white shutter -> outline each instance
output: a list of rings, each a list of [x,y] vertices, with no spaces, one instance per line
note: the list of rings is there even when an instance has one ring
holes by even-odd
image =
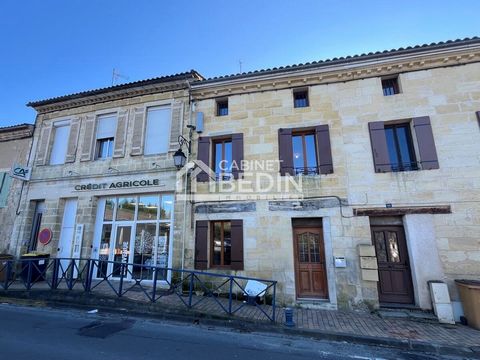
[[[63,125],[61,126],[54,126],[54,139],[52,148],[50,156],[50,165],[65,164],[68,143],[70,130],[70,125]]]
[[[103,115],[98,117],[97,125],[96,138],[97,139],[114,138],[116,130],[117,124],[116,114],[110,114],[108,115]]]
[[[145,140],[144,153],[145,155],[167,153],[169,149],[170,141],[171,115],[171,110],[170,106],[164,107],[152,107],[147,109],[147,122],[145,134]]]

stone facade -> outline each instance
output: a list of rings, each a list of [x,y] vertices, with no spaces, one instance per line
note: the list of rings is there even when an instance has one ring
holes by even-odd
[[[4,128],[0,128],[0,181],[2,184],[0,200],[0,254],[13,252],[14,248],[11,239],[12,234],[16,217],[19,210],[19,200],[22,190],[22,180],[11,178],[10,173],[13,165],[16,164],[25,166],[28,161],[34,128],[33,125],[24,124]]]
[[[204,130],[201,137],[223,137],[233,133],[243,133],[244,161],[279,160],[279,129],[313,127],[326,124],[329,129],[334,170],[332,174],[303,177],[303,199],[329,199],[323,206],[303,203],[279,205],[277,200],[257,200],[255,210],[243,212],[206,211],[201,199],[196,204],[195,220],[244,219],[244,270],[235,273],[278,280],[284,303],[303,303],[297,296],[295,287],[292,218],[322,218],[329,297],[317,305],[327,307],[379,307],[379,295],[376,277],[362,278],[358,244],[372,244],[371,217],[354,215],[356,209],[382,209],[383,217],[393,215],[395,208],[423,209],[428,214],[401,212],[392,225],[404,225],[414,292],[414,305],[426,309],[432,308],[427,281],[438,280],[446,281],[458,311],[458,295],[453,280],[457,278],[478,278],[480,274],[480,207],[479,124],[475,113],[480,110],[480,45],[478,41],[469,48],[454,44],[439,50],[427,49],[406,55],[374,56],[367,61],[353,60],[341,64],[300,66],[282,70],[269,70],[243,75],[208,80],[192,85],[196,110],[204,114]],[[424,115],[430,118],[439,165],[439,169],[375,173],[368,123],[379,121],[404,122]],[[393,96],[383,96],[381,79],[397,74],[401,92]],[[309,107],[294,108],[293,95],[297,88],[308,91]],[[228,99],[228,116],[217,116],[216,99]],[[346,268],[334,267],[334,257],[346,257]],[[208,185],[198,183],[198,194],[209,194]],[[435,213],[434,206],[450,206],[448,213]],[[193,229],[188,245],[192,254],[195,247]],[[274,178],[279,174],[277,169],[266,172]],[[186,263],[193,267],[193,256]],[[365,274],[378,272],[370,269]]]
[[[32,179],[22,197],[23,216],[18,218],[13,236],[17,255],[29,250],[32,226],[39,200],[44,208],[41,226],[52,229],[53,241],[36,249],[58,255],[65,205],[68,199],[77,198],[75,224],[84,224],[81,256],[98,258],[104,208],[108,197],[154,194],[176,194],[168,265],[278,280],[279,303],[326,308],[377,308],[380,302],[378,249],[373,248],[372,229],[379,226],[400,228],[406,244],[406,260],[411,286],[412,305],[425,309],[432,308],[427,281],[440,279],[448,284],[457,315],[462,313],[453,279],[480,277],[480,207],[479,124],[475,113],[480,111],[480,40],[461,41],[236,75],[206,80],[196,73],[140,82],[32,103],[38,114],[30,164],[34,166]],[[191,160],[200,160],[213,165],[213,141],[231,139],[234,154],[249,164],[270,164],[261,169],[245,170],[234,180],[216,181],[193,169],[176,172],[172,158],[179,134],[192,138]],[[321,229],[324,282],[321,297],[300,296],[297,249],[294,241],[297,228]],[[391,164],[379,164],[373,130],[379,123],[392,125],[407,124],[412,137],[412,150],[420,165],[409,171],[392,171]],[[316,156],[319,174],[285,177],[280,159],[285,148],[280,129],[304,130],[328,140],[317,144]],[[172,126],[169,151],[163,155],[143,156],[145,108],[158,104],[171,105]],[[112,159],[93,160],[94,120],[103,113],[116,113],[118,123]],[[211,227],[214,221],[230,221],[238,228],[230,240],[235,247],[231,266],[212,267],[214,240],[211,229],[199,231],[200,227]],[[74,134],[70,136],[64,165],[48,165],[55,123],[67,120]],[[400,92],[391,96],[384,96],[382,82],[396,77]],[[294,107],[294,98],[299,91],[308,94],[307,106]],[[130,185],[141,179],[157,183],[149,188]],[[109,184],[118,182],[128,184],[111,190]],[[190,133],[186,125],[197,125],[197,132]],[[227,103],[228,115],[218,109]],[[382,166],[391,169],[378,172]],[[195,119],[203,119],[203,127]]]

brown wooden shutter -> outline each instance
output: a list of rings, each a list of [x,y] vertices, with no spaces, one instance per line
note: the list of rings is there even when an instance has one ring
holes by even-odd
[[[171,121],[170,144],[170,151],[176,151],[179,147],[178,141],[178,137],[182,134],[183,124],[183,102],[179,101],[180,102],[174,102],[171,108]]]
[[[65,161],[65,163],[71,163],[75,162],[76,155],[78,143],[79,133],[81,121],[81,117],[74,117],[71,122],[70,127],[70,133],[68,143],[67,151]]]
[[[243,270],[244,268],[243,240],[243,220],[231,220],[231,269],[236,270]]]
[[[143,154],[143,150],[145,127],[145,108],[141,107],[141,108],[134,108],[133,130],[132,143],[131,155],[134,156]]]
[[[197,159],[206,164],[204,165],[210,166],[210,137],[199,137],[198,140],[198,150]],[[209,176],[210,175],[203,171],[197,175],[197,181],[200,182],[208,182],[209,180]]]
[[[333,173],[333,165],[331,149],[331,145],[328,125],[320,125],[315,128],[316,139],[317,143],[318,161],[319,170],[320,174],[329,174]]]
[[[120,110],[118,114],[117,121],[117,125],[114,142],[114,150],[113,157],[116,158],[125,157],[125,150],[128,119],[129,113],[128,109],[125,110]]]
[[[287,174],[294,175],[293,160],[292,135],[292,129],[279,129],[278,134],[279,149],[280,171],[281,175],[284,176]]]
[[[480,111],[477,111],[476,114],[479,125],[480,127]]]
[[[415,132],[420,159],[421,166],[422,170],[439,169],[439,164],[436,149],[434,141],[432,129],[429,116],[413,118],[413,124]]]
[[[369,128],[373,157],[375,172],[379,173],[391,171],[391,167],[386,138],[384,126],[384,122],[369,122]]]
[[[85,122],[85,129],[80,160],[81,161],[90,161],[92,158],[92,154],[94,145],[95,125],[95,115],[87,115]]]
[[[44,127],[41,132],[39,140],[38,149],[36,160],[36,165],[41,166],[41,165],[45,165],[48,157],[48,149],[50,141],[50,137],[52,132],[52,125],[50,124]]]
[[[195,252],[194,265],[195,269],[204,270],[208,268],[208,221],[196,221],[195,242]]]
[[[243,137],[243,133],[239,133],[237,134],[233,134],[232,137],[232,159],[235,163],[236,164],[235,168],[232,169],[232,174],[233,172],[234,179],[238,179],[243,172],[243,169],[241,168],[242,162],[244,158],[244,150]]]

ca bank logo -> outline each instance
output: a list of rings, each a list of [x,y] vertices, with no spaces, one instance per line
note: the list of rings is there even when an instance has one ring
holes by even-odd
[[[26,167],[16,164],[14,164],[12,168],[10,173],[11,177],[19,179],[26,181],[30,180],[31,170],[30,168]]]

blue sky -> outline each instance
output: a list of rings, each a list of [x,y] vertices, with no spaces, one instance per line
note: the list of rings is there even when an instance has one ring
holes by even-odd
[[[112,68],[129,77],[118,82],[132,81],[187,71],[193,68],[208,77],[239,72],[239,60],[243,71],[259,69],[406,46],[480,35],[480,1],[429,1],[356,1],[304,0],[200,1],[92,0],[2,0],[0,4],[0,127],[26,122],[34,123],[35,112],[24,105],[28,102],[112,85]]]

